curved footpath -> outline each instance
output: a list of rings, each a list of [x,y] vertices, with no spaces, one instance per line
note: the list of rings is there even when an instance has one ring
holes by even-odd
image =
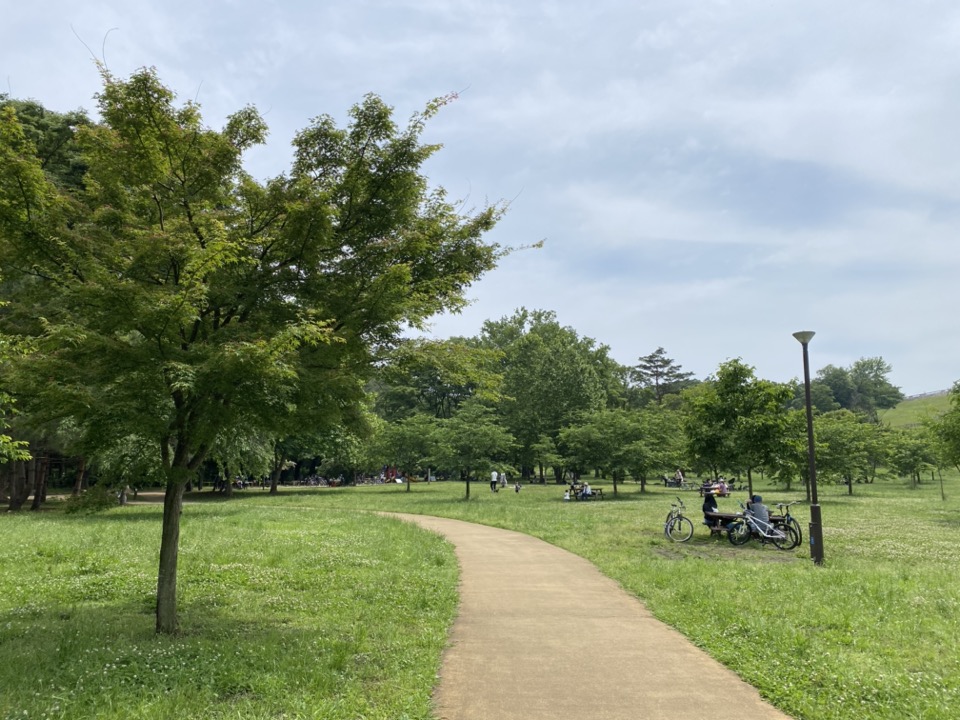
[[[789,717],[764,702],[755,690],[671,628],[654,619],[641,603],[583,559],[538,539],[515,532],[449,519],[403,514],[391,514],[443,535],[455,546],[461,569],[460,607],[442,663],[440,681],[434,697],[436,715],[443,720],[627,719],[716,720],[785,720]]]

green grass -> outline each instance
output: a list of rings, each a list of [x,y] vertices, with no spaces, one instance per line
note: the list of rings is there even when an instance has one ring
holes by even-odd
[[[960,587],[954,561],[960,518],[960,480],[950,477],[943,502],[938,487],[928,482],[915,489],[893,479],[853,488],[821,487],[826,566],[814,567],[806,544],[788,553],[753,543],[738,549],[698,525],[692,542],[676,545],[663,537],[662,522],[676,493],[657,486],[644,495],[631,483],[614,500],[610,484],[599,483],[608,499],[590,503],[563,503],[561,486],[549,485],[491,494],[483,482],[473,485],[473,500],[464,503],[462,483],[415,484],[409,494],[401,486],[331,489],[288,489],[278,497],[247,490],[231,501],[190,504],[185,509],[180,583],[183,635],[173,639],[154,637],[152,610],[159,507],[119,508],[101,516],[23,515],[0,520],[0,542],[8,553],[0,577],[0,716],[113,717],[429,717],[428,698],[454,601],[456,567],[448,547],[429,534],[357,510],[392,510],[454,517],[527,532],[590,559],[663,619],[740,675],[791,716],[807,719],[954,718],[960,699]],[[767,503],[802,497],[802,492],[761,488]],[[690,492],[681,494],[696,522],[700,498]],[[721,503],[721,508],[736,509],[734,498]],[[806,533],[806,509],[797,512]],[[699,692],[695,676],[689,678],[691,692]]]
[[[926,419],[935,419],[950,409],[950,395],[945,392],[941,394],[906,399],[893,408],[879,411],[879,418],[883,423],[893,427],[911,427],[916,426]]]
[[[183,516],[180,580],[181,636],[157,637],[152,629],[160,507],[129,507],[90,517],[23,514],[0,521],[0,542],[7,552],[0,570],[0,718],[429,718],[429,695],[456,603],[457,565],[450,546],[403,523],[355,513],[278,504],[230,503],[187,505]]]

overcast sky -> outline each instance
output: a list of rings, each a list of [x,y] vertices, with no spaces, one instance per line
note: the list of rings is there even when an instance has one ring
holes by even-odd
[[[248,156],[248,169],[262,179],[288,170],[292,135],[320,113],[340,119],[368,92],[380,94],[403,122],[432,98],[456,91],[460,97],[431,122],[425,139],[445,145],[426,168],[432,182],[472,207],[507,199],[511,209],[489,239],[517,247],[545,240],[543,249],[516,252],[469,291],[474,303],[463,314],[434,322],[436,336],[477,335],[483,320],[504,317],[520,306],[556,311],[559,322],[610,347],[613,358],[628,365],[659,347],[700,379],[737,356],[769,380],[784,381],[802,375],[802,353],[791,333],[810,328],[818,333],[810,346],[812,369],[880,355],[894,367],[889,379],[909,395],[949,388],[960,376],[960,336],[956,321],[960,284],[960,6],[949,0],[781,0],[590,0],[297,0],[253,3],[246,0],[87,0],[46,2],[6,4],[0,26],[0,93],[37,100],[53,110],[92,109],[100,81],[92,57],[101,57],[117,77],[151,65],[182,99],[197,99],[212,127],[246,104],[258,106],[272,129],[269,143]]]

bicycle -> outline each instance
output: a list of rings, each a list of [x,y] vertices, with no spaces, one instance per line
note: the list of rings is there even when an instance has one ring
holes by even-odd
[[[771,518],[774,523],[782,523],[792,528],[796,535],[797,540],[796,545],[802,544],[803,536],[801,527],[798,521],[790,514],[789,510],[790,506],[800,501],[794,501],[789,503],[777,503],[776,505],[780,514]]]
[[[733,521],[728,527],[728,538],[732,545],[743,545],[755,538],[763,544],[770,542],[779,550],[789,550],[799,545],[799,539],[793,527],[783,522],[766,522],[748,512],[742,503],[739,504],[744,511],[743,516]]]
[[[678,497],[676,498],[679,504],[671,503],[672,508],[666,519],[664,526],[664,532],[667,538],[677,542],[686,542],[692,537],[694,529],[692,521],[683,515],[685,508],[683,501]]]

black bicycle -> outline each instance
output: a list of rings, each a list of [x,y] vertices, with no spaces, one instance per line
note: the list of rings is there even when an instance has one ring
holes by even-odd
[[[789,507],[800,501],[795,501],[788,503],[777,503],[776,506],[779,511],[779,515],[771,516],[771,521],[775,523],[782,523],[790,527],[796,535],[796,546],[802,543],[803,536],[800,524],[790,513]]]

